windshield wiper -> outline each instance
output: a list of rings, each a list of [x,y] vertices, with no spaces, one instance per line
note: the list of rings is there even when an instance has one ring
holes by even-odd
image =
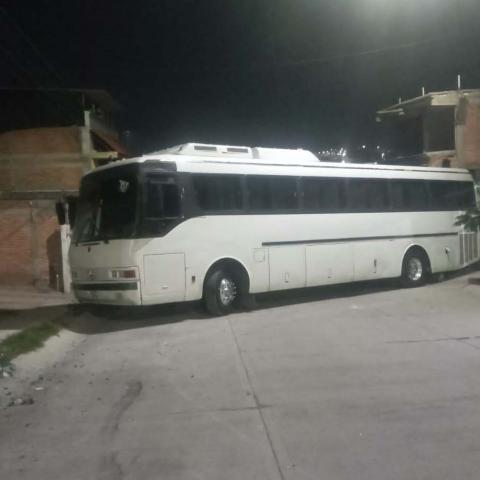
[[[96,222],[96,216],[92,215],[87,225],[86,229],[88,233],[86,237],[82,236],[76,241],[76,246],[78,243],[95,242],[104,240],[108,244],[108,240],[100,238],[100,230]]]

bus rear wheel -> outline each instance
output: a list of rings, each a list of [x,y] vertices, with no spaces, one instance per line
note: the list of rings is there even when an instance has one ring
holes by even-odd
[[[427,280],[429,272],[429,264],[425,253],[420,250],[415,249],[408,252],[405,256],[403,261],[402,270],[401,283],[403,287],[410,288],[424,285]]]
[[[215,316],[224,315],[230,313],[237,302],[240,294],[238,282],[235,277],[225,270],[218,268],[211,272],[205,282],[203,299],[205,307],[208,313]]]

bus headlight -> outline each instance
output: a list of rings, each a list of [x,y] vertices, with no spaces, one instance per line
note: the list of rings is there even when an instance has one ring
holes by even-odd
[[[125,269],[117,269],[111,270],[111,275],[112,279],[117,280],[130,279],[137,279],[137,270],[133,268],[129,268]]]

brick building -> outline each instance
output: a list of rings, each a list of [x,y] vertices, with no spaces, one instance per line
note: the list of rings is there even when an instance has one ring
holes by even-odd
[[[0,125],[0,283],[23,285],[32,284],[41,287],[62,288],[64,283],[62,262],[62,232],[64,255],[66,238],[58,224],[55,205],[77,194],[81,175],[98,165],[122,157],[126,153],[120,142],[112,120],[120,108],[107,92],[96,90],[0,90],[0,98],[5,108]]]
[[[377,112],[377,120],[385,126],[383,139],[393,153],[386,162],[391,163],[413,165],[422,165],[467,168],[475,172],[480,171],[480,90],[459,90],[439,92],[432,92],[418,97],[403,101]]]

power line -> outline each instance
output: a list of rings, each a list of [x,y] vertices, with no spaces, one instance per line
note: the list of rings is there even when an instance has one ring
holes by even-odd
[[[7,68],[9,68],[11,76],[12,74],[16,79],[16,80],[25,85],[28,85],[28,81],[25,80],[20,73],[12,68],[12,64],[7,62],[9,60],[4,57],[0,57],[0,62]]]
[[[412,42],[391,46],[361,51],[316,58],[305,59],[294,61],[281,62],[281,64],[273,64],[275,65],[288,67],[293,66],[307,65],[311,64],[328,63],[333,61],[372,55],[414,48],[425,45],[428,45],[434,43],[439,43],[439,41],[444,39],[436,38],[416,42]]]
[[[47,61],[38,48],[31,39],[14,19],[10,16],[8,12],[4,7],[0,6],[0,10],[5,18],[15,29],[20,35],[27,43],[41,61],[46,69],[50,71],[50,73],[54,75],[59,82],[63,82],[63,80],[52,65]]]
[[[24,67],[15,57],[11,51],[4,46],[0,44],[0,52],[3,52],[3,56],[4,62],[9,62],[10,67],[14,66],[17,70],[13,73],[18,77],[20,71],[23,78],[24,83],[29,84],[36,84],[36,86],[41,86],[40,82],[36,79],[34,74],[27,68]],[[25,79],[27,80],[25,83]]]
[[[21,28],[8,14],[5,8],[0,5],[0,13],[4,14],[0,17],[7,28],[12,24],[17,33],[26,41],[28,45],[35,53],[37,57],[41,60],[43,67],[40,71],[25,58],[21,61],[18,56],[5,46],[5,42],[0,43],[0,52],[4,54],[0,59],[3,59],[3,63],[10,67],[10,72],[21,82],[28,87],[27,90],[37,93],[41,102],[47,108],[61,115],[68,113],[68,109],[60,103],[53,101],[44,89],[44,81],[47,77],[44,75],[48,72],[52,73],[58,80],[62,80],[50,64],[46,60],[25,32]],[[6,85],[5,89],[10,89]],[[13,32],[11,28],[8,29]],[[9,22],[6,22],[7,18]]]
[[[281,61],[281,62],[270,61],[240,65],[218,67],[218,68],[206,66],[202,68],[188,68],[184,69],[176,67],[167,67],[159,69],[176,73],[191,73],[194,71],[201,71],[214,73],[218,72],[227,71],[258,70],[268,70],[274,68],[283,68],[298,67],[323,64],[346,59],[360,58],[364,56],[372,56],[390,52],[406,50],[419,47],[444,43],[447,39],[444,37],[438,37],[419,41],[406,43],[378,48],[332,55],[294,60]]]

